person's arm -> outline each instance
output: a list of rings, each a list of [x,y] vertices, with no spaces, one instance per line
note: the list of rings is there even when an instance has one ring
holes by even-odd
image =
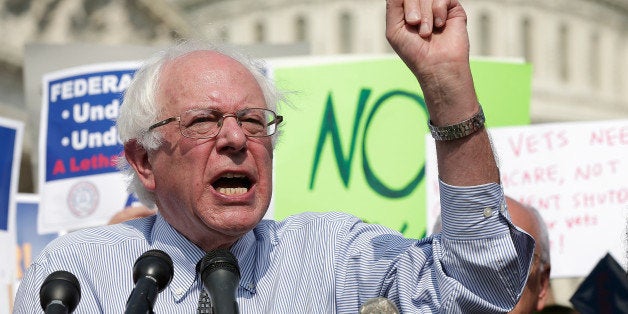
[[[508,217],[497,165],[488,134],[481,121],[479,128],[469,134],[439,134],[436,143],[441,199],[443,232],[433,238],[431,243],[433,267],[430,273],[434,278],[434,290],[438,300],[435,307],[444,312],[505,312],[514,307],[525,283],[532,255],[533,243],[531,237],[515,229]],[[423,92],[432,125],[441,128],[458,124],[476,116],[480,109],[470,69],[469,56],[469,39],[466,27],[467,17],[458,0],[387,0],[386,35],[391,45],[415,76]],[[410,311],[413,303],[406,306],[400,296],[400,304]],[[398,290],[403,291],[413,288],[408,285]],[[407,271],[406,267],[399,266],[398,271]],[[401,278],[398,285],[404,284]],[[417,267],[410,266],[411,271]]]
[[[435,126],[446,126],[456,124],[468,119],[478,112],[479,106],[471,74],[469,60],[469,42],[466,26],[467,16],[457,0],[387,0],[386,35],[390,44],[416,77],[423,91],[431,122]],[[436,147],[440,180],[452,185],[461,186],[476,185],[493,182],[499,182],[498,170],[487,132],[483,128],[468,136],[454,140],[436,141]]]

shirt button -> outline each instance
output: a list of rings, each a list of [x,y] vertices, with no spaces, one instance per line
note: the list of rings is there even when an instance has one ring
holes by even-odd
[[[483,213],[484,217],[487,218],[491,217],[493,212],[493,209],[489,207],[485,207],[487,208],[484,208]]]
[[[505,201],[503,201],[501,205],[501,211],[502,213],[506,211],[507,207],[507,205]]]
[[[174,291],[177,296],[180,296],[184,294],[185,292],[185,290],[184,289],[179,287],[180,288],[175,288],[175,290]]]

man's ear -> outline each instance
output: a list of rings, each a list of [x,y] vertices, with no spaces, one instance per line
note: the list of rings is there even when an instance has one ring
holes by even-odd
[[[551,265],[545,265],[543,271],[540,275],[539,285],[540,285],[539,293],[536,308],[537,311],[541,311],[544,307],[548,300],[550,296],[550,279]]]
[[[150,191],[153,191],[155,187],[155,182],[153,173],[152,166],[149,161],[147,152],[145,148],[138,144],[136,140],[132,140],[127,142],[124,146],[124,150],[125,156],[128,162],[134,169],[145,188]]]

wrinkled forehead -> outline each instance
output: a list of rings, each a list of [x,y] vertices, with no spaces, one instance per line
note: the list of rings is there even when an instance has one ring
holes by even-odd
[[[229,104],[236,105],[243,103],[250,103],[258,107],[266,107],[263,93],[259,84],[252,73],[238,61],[230,57],[215,51],[202,50],[188,53],[164,63],[160,75],[157,92],[157,99],[160,104],[171,104],[181,102],[188,104],[199,103]]]
[[[172,83],[187,84],[189,82],[177,80],[179,78],[185,78],[192,79],[201,77],[204,78],[208,77],[213,78],[217,82],[228,77],[237,77],[255,80],[253,74],[243,65],[238,61],[230,57],[219,52],[207,50],[200,50],[187,53],[167,61],[163,65],[161,69],[160,81]]]
[[[181,66],[190,65],[196,66],[201,65],[209,65],[213,67],[217,67],[238,66],[244,68],[244,66],[238,61],[233,58],[222,53],[217,51],[209,50],[196,50],[179,55],[168,60],[164,63],[167,65]]]

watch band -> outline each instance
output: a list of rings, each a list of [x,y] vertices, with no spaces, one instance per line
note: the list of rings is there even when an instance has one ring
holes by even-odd
[[[465,137],[476,132],[481,129],[484,125],[485,121],[485,117],[481,106],[480,105],[478,112],[468,119],[457,124],[440,127],[432,125],[431,119],[428,123],[429,128],[433,138],[438,141],[444,141],[453,140]]]

